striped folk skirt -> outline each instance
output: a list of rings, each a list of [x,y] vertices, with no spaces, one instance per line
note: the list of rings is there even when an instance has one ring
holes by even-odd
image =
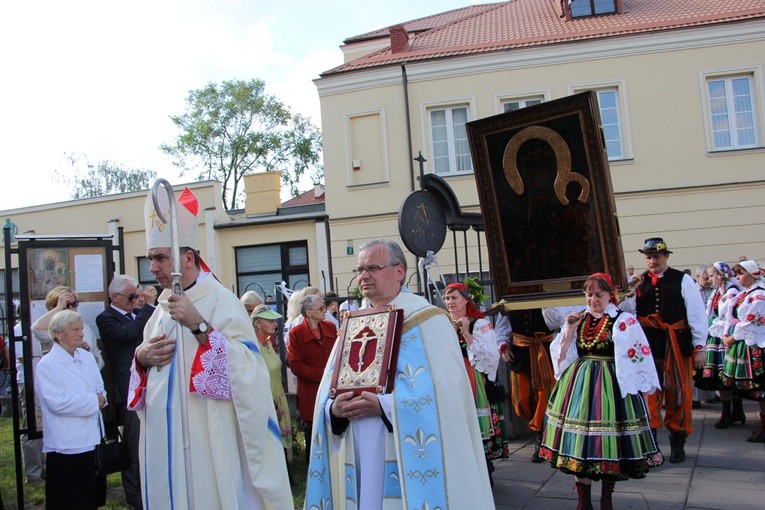
[[[616,376],[613,357],[585,356],[575,361],[565,372],[552,391],[547,409],[540,456],[549,461],[554,468],[581,478],[597,480],[605,479],[614,481],[645,477],[649,469],[663,464],[663,458],[650,428],[647,410],[642,395],[629,395],[622,399]]]

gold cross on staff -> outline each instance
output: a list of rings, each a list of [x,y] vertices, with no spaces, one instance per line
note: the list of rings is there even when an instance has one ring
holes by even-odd
[[[373,340],[377,340],[377,336],[369,336],[367,331],[365,331],[362,336],[354,338],[351,343],[360,343],[361,345],[359,351],[359,358],[358,367],[356,371],[358,373],[362,371],[364,355],[365,354],[366,346],[368,342]]]

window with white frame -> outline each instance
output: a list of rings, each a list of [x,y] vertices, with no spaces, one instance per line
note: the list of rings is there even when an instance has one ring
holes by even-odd
[[[431,134],[432,154],[432,162],[435,173],[440,175],[473,172],[472,164],[467,136],[466,125],[469,119],[468,107],[464,105],[430,109],[429,114]]]
[[[530,106],[536,105],[542,103],[544,99],[542,95],[538,96],[533,96],[524,98],[520,98],[506,99],[501,101],[502,108],[504,113],[515,111]]]
[[[716,150],[729,150],[756,147],[758,143],[755,104],[753,96],[754,88],[753,77],[747,74],[743,75],[707,77],[706,82],[708,98],[712,146]]]
[[[619,96],[617,88],[599,89],[597,93],[599,104],[599,109],[604,136],[606,146],[608,161],[615,160],[625,159],[625,152],[621,117]]]

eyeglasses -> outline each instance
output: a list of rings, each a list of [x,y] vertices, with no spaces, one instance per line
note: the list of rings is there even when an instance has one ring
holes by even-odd
[[[79,301],[76,300],[67,304],[67,309],[77,308],[79,304]]]
[[[309,310],[316,311],[326,312],[327,309],[326,306],[322,306],[320,307],[311,309]]]
[[[127,295],[123,293],[119,293],[119,292],[115,294],[121,295],[127,298],[127,300],[131,302],[135,300],[138,296],[139,295],[135,293],[131,293]]]
[[[360,275],[366,271],[371,274],[374,274],[379,271],[385,268],[397,265],[399,264],[376,265],[372,264],[374,265],[361,266],[353,269],[352,271],[354,275]]]

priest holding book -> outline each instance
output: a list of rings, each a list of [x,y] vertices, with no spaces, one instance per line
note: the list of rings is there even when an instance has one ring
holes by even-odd
[[[306,508],[325,508],[330,501],[335,508],[345,507],[346,503],[359,510],[400,510],[412,508],[495,508],[484,457],[474,402],[453,327],[445,311],[402,289],[407,267],[403,252],[396,242],[384,239],[374,239],[361,246],[356,271],[360,290],[365,299],[363,308],[391,306],[404,312],[399,352],[396,361],[394,386],[382,394],[370,391],[337,393],[336,397],[330,398],[336,356],[341,356],[339,339],[332,352],[317,396],[306,495]]]

